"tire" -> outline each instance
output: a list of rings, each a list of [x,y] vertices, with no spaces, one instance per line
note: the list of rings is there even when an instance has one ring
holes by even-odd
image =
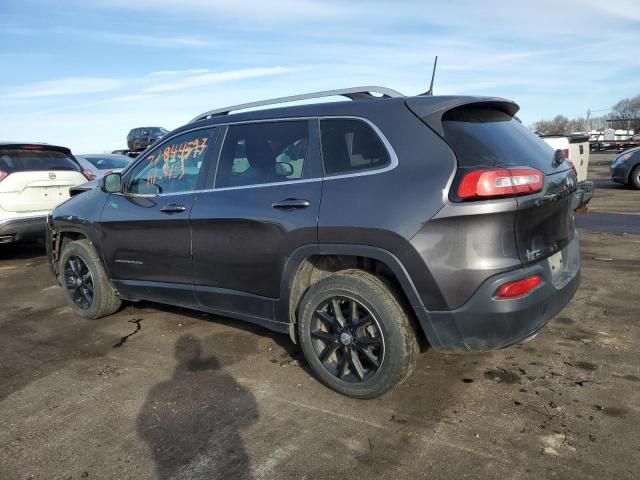
[[[392,291],[378,278],[364,271],[351,269],[335,273],[310,287],[301,300],[298,321],[298,333],[302,350],[310,366],[320,381],[337,392],[353,398],[369,399],[378,397],[404,381],[413,370],[419,351],[418,343],[409,317]]]
[[[68,243],[63,249],[59,264],[59,282],[63,286],[68,302],[76,314],[84,318],[97,319],[111,314],[117,311],[121,305],[121,299],[117,296],[97,255],[94,248],[88,240],[79,240]]]
[[[640,165],[637,165],[631,172],[629,176],[629,184],[633,187],[637,189],[640,189]]]

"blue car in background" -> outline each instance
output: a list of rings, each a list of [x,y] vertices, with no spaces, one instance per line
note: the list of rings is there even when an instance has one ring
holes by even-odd
[[[611,174],[611,178],[614,182],[629,185],[637,189],[640,189],[640,147],[636,147],[621,153],[612,163],[610,167]]]

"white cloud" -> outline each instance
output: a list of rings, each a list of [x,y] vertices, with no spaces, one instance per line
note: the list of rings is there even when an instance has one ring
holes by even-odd
[[[591,8],[598,12],[614,17],[626,20],[636,21],[640,20],[640,3],[636,0],[620,0],[612,1],[590,0],[582,0],[581,6],[584,8]]]
[[[134,34],[116,33],[94,32],[95,38],[102,39],[116,43],[146,47],[163,48],[201,48],[210,46],[209,42],[199,38],[187,36],[181,36],[161,35],[163,36]]]
[[[206,69],[197,69],[193,69],[175,70],[162,70],[153,72],[148,75],[151,76],[168,76],[185,75],[189,75],[206,73],[210,70]]]
[[[297,69],[277,66],[275,67],[251,68],[220,72],[205,73],[183,77],[170,82],[166,82],[153,85],[144,89],[142,93],[153,93],[173,91],[230,81],[270,76],[294,71]]]
[[[108,8],[117,7],[129,9],[158,11],[167,10],[182,14],[195,12],[199,15],[205,14],[217,17],[223,16],[234,17],[245,20],[249,18],[260,21],[278,21],[285,18],[306,19],[325,19],[329,17],[345,16],[350,12],[354,13],[362,10],[354,4],[314,0],[214,0],[182,0],[178,2],[170,0],[101,0],[98,3]]]
[[[123,85],[123,81],[112,78],[92,77],[74,77],[30,83],[9,90],[3,95],[0,98],[5,99],[24,99],[42,97],[57,96],[89,94],[113,90]]]

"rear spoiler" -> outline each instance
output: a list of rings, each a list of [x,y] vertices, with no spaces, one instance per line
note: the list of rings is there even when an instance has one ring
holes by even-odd
[[[442,118],[444,114],[453,109],[465,106],[469,106],[475,108],[491,108],[502,111],[512,116],[518,112],[519,106],[514,102],[510,100],[498,97],[445,96],[438,96],[434,97],[426,96],[409,97],[405,101],[408,108],[412,111],[439,135],[444,136],[444,132],[442,126]]]
[[[0,149],[19,149],[53,151],[57,151],[63,153],[67,155],[71,155],[71,151],[69,148],[60,146],[38,143],[0,143]]]

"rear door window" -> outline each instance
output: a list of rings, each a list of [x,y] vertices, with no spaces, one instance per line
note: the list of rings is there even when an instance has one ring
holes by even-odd
[[[454,109],[446,113],[441,120],[446,140],[456,153],[460,167],[531,166],[548,174],[551,169],[555,151],[541,139],[510,115],[502,111],[490,108],[482,108],[467,107]]]
[[[295,121],[261,122],[252,124],[230,125],[225,139],[215,180],[215,188],[255,185],[305,179],[310,177],[311,171],[306,164],[309,157],[309,122],[305,120]]]
[[[77,171],[81,170],[77,162],[68,155],[60,151],[33,149],[0,149],[0,170],[9,173],[32,171],[48,171],[55,170],[60,171],[64,170]]]
[[[390,164],[390,156],[381,139],[371,127],[366,122],[355,119],[322,119],[320,123],[322,152],[325,174],[330,175],[353,173],[365,170],[382,168]]]
[[[134,166],[128,175],[127,192],[135,194],[163,194],[194,191],[197,187],[198,181],[205,162],[206,155],[215,139],[215,130],[200,130],[177,136],[145,155],[138,164]]]

